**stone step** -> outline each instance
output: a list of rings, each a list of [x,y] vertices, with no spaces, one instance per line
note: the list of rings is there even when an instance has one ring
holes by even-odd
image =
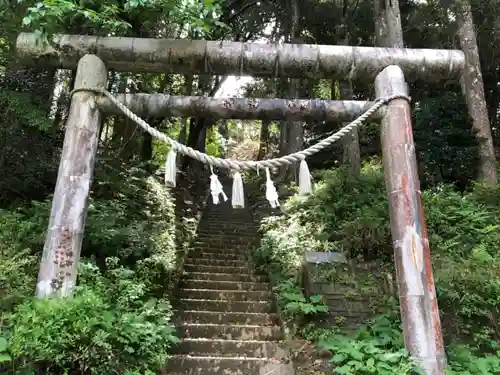
[[[182,280],[182,287],[188,289],[200,289],[223,290],[230,290],[237,291],[235,290],[246,291],[269,291],[269,286],[267,283],[259,282],[252,282],[230,281],[204,280],[199,280],[191,279],[192,275],[187,275],[191,277]]]
[[[258,243],[254,236],[249,236],[247,237],[239,233],[231,234],[207,234],[199,233],[196,237],[195,244],[224,244],[229,246],[232,245],[241,245],[250,246],[254,245]]]
[[[183,288],[178,291],[178,296],[182,298],[201,299],[223,300],[246,301],[255,301],[270,300],[272,297],[272,293],[269,291],[258,291],[239,290],[195,289],[189,289]]]
[[[239,254],[250,255],[253,249],[257,248],[259,246],[255,245],[245,244],[227,243],[224,241],[208,241],[206,242],[193,242],[191,247],[193,250],[197,250],[205,252],[219,252],[235,254]]]
[[[279,320],[276,314],[264,313],[242,312],[226,312],[228,311],[220,312],[209,311],[187,310],[182,311],[177,311],[175,315],[185,323],[200,324],[204,323],[209,324],[223,324],[246,325],[255,325],[266,326],[278,324]]]
[[[239,231],[248,233],[253,223],[246,221],[241,221],[234,218],[234,222],[228,222],[228,218],[221,215],[221,217],[216,217],[214,216],[204,221],[200,222],[199,230],[205,233],[230,232]]]
[[[229,311],[234,312],[244,312],[267,313],[273,312],[274,308],[274,303],[271,301],[242,301],[216,300],[183,298],[179,300],[180,308],[184,310],[214,311],[223,312]]]
[[[217,324],[200,324],[184,323],[177,326],[177,331],[185,338],[200,338],[215,339],[238,340],[257,340],[261,341],[282,340],[283,338],[283,333],[280,327],[275,325],[271,326],[251,325],[239,325]]]
[[[221,243],[229,245],[244,245],[251,246],[256,244],[257,242],[254,235],[248,236],[242,235],[241,233],[227,234],[220,234],[198,233],[196,239],[195,243],[207,244],[208,243]]]
[[[190,279],[196,280],[213,281],[225,281],[242,282],[267,283],[267,277],[263,275],[242,274],[230,273],[220,273],[198,272],[190,272],[189,275]]]
[[[198,230],[206,234],[215,233],[232,233],[236,232],[251,233],[250,228],[252,224],[243,222],[234,223],[228,222],[228,219],[224,217],[219,218],[213,217],[199,224]]]
[[[243,260],[218,259],[213,258],[209,258],[195,259],[189,257],[186,259],[186,263],[200,265],[226,266],[227,267],[244,267],[248,266],[248,262]]]
[[[292,363],[283,363],[278,360],[258,358],[226,357],[190,356],[185,355],[174,355],[168,361],[167,374],[172,375],[267,375],[294,375]]]
[[[191,249],[192,252],[200,252],[214,254],[214,253],[219,254],[221,253],[226,255],[242,255],[246,257],[251,255],[248,249],[248,245],[241,245],[237,246],[237,245],[226,246],[222,243],[214,244],[200,244],[194,243]]]
[[[234,245],[230,246],[226,246],[222,244],[196,244],[191,248],[191,252],[196,253],[216,254],[233,255],[243,256],[247,259],[251,258],[251,253],[247,245],[240,245],[238,246]]]
[[[215,231],[208,231],[201,229],[196,232],[196,238],[198,241],[207,240],[214,240],[212,239],[221,240],[226,240],[231,242],[250,243],[256,243],[258,240],[258,234],[250,232],[246,229],[230,229]]]
[[[206,229],[215,230],[220,229],[235,228],[245,230],[251,229],[254,224],[253,219],[249,217],[231,217],[225,213],[218,214],[214,213],[210,213],[210,215],[203,217],[200,221],[200,229]]]
[[[288,357],[287,353],[278,342],[272,341],[237,340],[219,340],[209,339],[194,338],[190,339],[183,339],[178,346],[172,348],[172,354],[191,354],[224,357],[245,356],[259,358],[271,358],[280,359]]]
[[[184,266],[185,271],[190,272],[218,273],[225,273],[248,274],[252,274],[252,267],[245,266],[245,267],[222,266],[210,265],[199,264],[185,263]]]
[[[189,259],[212,259],[231,260],[242,261],[246,262],[248,259],[247,254],[238,252],[233,252],[211,251],[197,250],[193,250],[188,253]]]

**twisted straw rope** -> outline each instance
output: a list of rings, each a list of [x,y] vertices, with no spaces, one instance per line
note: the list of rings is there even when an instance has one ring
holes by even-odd
[[[153,137],[171,145],[174,150],[186,155],[203,163],[221,168],[231,169],[239,171],[247,169],[274,168],[299,162],[312,155],[326,148],[342,138],[364,122],[378,110],[383,106],[396,99],[402,99],[410,101],[409,97],[402,94],[398,94],[383,98],[376,99],[372,107],[356,119],[333,134],[319,142],[305,149],[282,157],[257,161],[243,161],[217,158],[195,150],[172,139],[165,134],[152,127],[142,119],[131,111],[106,90],[98,88],[86,87],[82,87],[72,91],[70,95],[79,92],[86,91],[104,95],[126,115],[130,119],[135,122]]]

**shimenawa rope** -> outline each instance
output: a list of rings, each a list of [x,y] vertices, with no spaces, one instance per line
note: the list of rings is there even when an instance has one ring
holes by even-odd
[[[383,106],[396,99],[411,100],[407,95],[398,94],[383,98],[376,99],[372,107],[353,121],[328,137],[305,149],[282,157],[257,161],[245,161],[217,158],[195,150],[176,141],[151,126],[114,97],[110,92],[102,88],[82,87],[72,91],[71,95],[77,92],[86,91],[104,95],[129,118],[140,126],[153,137],[169,144],[171,148],[166,163],[165,180],[167,184],[175,186],[176,178],[176,153],[179,152],[203,163],[208,164],[211,168],[216,167],[234,170],[232,202],[233,207],[244,207],[243,184],[240,171],[248,169],[269,169],[300,162],[299,175],[299,191],[302,196],[311,192],[311,178],[305,158],[314,154],[328,147],[359,126]],[[217,176],[212,173],[211,179],[216,190],[212,192],[214,197],[221,189],[220,182],[216,181]],[[272,197],[271,205],[277,207],[277,198],[275,191],[266,192],[266,196]],[[274,186],[266,170],[267,186],[272,190]]]

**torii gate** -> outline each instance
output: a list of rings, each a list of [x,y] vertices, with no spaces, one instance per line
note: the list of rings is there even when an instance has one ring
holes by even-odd
[[[458,50],[408,49],[287,44],[275,45],[230,42],[148,39],[67,35],[56,35],[51,46],[37,46],[35,34],[21,34],[17,41],[17,53],[23,61],[59,68],[77,69],[75,88],[106,88],[107,69],[132,72],[205,73],[225,75],[249,75],[266,77],[374,79],[377,98],[408,94],[405,78],[431,81],[457,79],[462,75],[465,63],[464,54]],[[380,120],[384,169],[389,202],[392,234],[401,310],[406,347],[419,363],[426,375],[443,375],[446,362],[434,284],[428,239],[423,211],[412,130],[410,105],[405,99],[395,99],[376,114]],[[121,113],[107,98],[99,97],[94,92],[80,91],[73,94],[44,251],[42,265],[38,278],[37,295],[41,298],[53,295],[69,295],[76,282],[76,270],[81,247],[102,113],[114,114]],[[159,94],[118,94],[117,99],[139,115],[158,115],[189,116],[196,113],[221,118],[233,118],[242,112],[245,119],[334,120],[346,121],[358,117],[372,105],[368,102],[357,101],[282,100],[278,99],[217,99],[197,97],[176,97]]]

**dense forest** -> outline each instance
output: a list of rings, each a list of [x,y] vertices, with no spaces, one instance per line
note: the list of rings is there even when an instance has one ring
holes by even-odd
[[[178,265],[194,237],[208,187],[209,169],[187,157],[179,158],[177,187],[167,189],[163,183],[163,170],[168,148],[121,115],[103,118],[76,289],[72,298],[35,299],[35,288],[50,212],[76,71],[21,65],[14,49],[19,32],[36,32],[42,44],[50,40],[55,33],[238,41],[243,42],[384,46],[475,50],[469,44],[476,37],[483,88],[478,88],[477,76],[468,76],[461,84],[476,96],[464,96],[460,82],[411,82],[410,89],[415,144],[450,375],[500,375],[500,187],[497,180],[500,153],[500,44],[500,13],[497,2],[478,0],[428,1],[400,0],[402,35],[382,40],[375,27],[378,1],[356,0],[214,0],[192,1],[168,0],[81,1],[65,0],[0,0],[0,318],[0,372],[16,374],[152,374],[160,372],[168,358],[169,350],[179,340],[172,321],[171,291],[179,277]],[[322,305],[302,297],[298,281],[304,251],[338,251],[359,262],[378,261],[381,273],[394,273],[388,205],[381,160],[380,125],[371,121],[336,146],[307,159],[314,178],[314,193],[308,196],[296,196],[296,171],[292,168],[277,171],[274,178],[282,203],[281,210],[266,211],[261,221],[262,242],[254,255],[273,281],[279,305],[296,325],[293,334],[333,353],[337,374],[410,374],[415,365],[404,349],[397,299],[391,296],[382,302],[385,314],[374,318],[355,334],[315,326],[309,316],[322,312]],[[233,120],[206,118],[149,118],[145,121],[178,141],[209,155],[246,160],[259,160],[293,153],[317,142],[341,128],[343,123]],[[241,96],[259,98],[305,98],[374,100],[373,82],[314,79],[256,78],[241,88]],[[109,92],[162,93],[215,97],[228,81],[226,76],[108,72]],[[262,187],[264,175],[244,174],[245,184],[254,195],[256,211],[266,203]],[[474,64],[474,53],[467,61]]]

